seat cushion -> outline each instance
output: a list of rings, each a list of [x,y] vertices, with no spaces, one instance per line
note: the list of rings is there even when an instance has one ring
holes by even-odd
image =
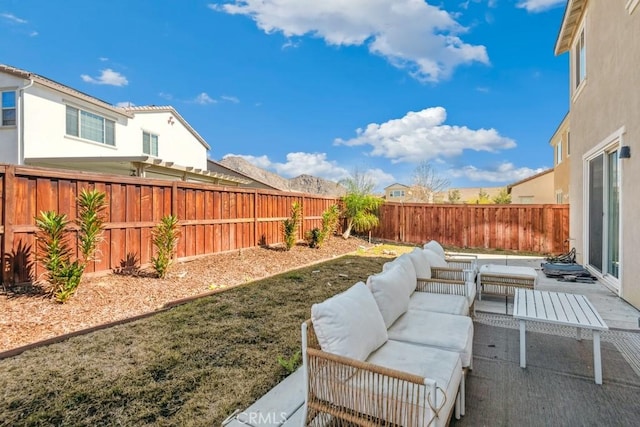
[[[323,351],[363,361],[376,349],[386,342],[388,337],[384,321],[376,303],[371,293],[364,283],[359,282],[349,289],[318,304],[313,305],[311,311],[311,317],[314,329],[320,346]]]
[[[431,278],[431,270],[428,257],[426,255],[423,250],[419,248],[415,248],[415,249],[407,254],[408,258],[412,261],[416,274],[417,278],[427,279]]]
[[[425,292],[414,292],[410,299],[408,311],[417,310],[434,312],[458,315],[468,316],[470,303],[464,296],[458,295],[444,294]]]
[[[445,259],[446,255],[445,254],[444,248],[436,241],[435,240],[431,240],[431,241],[427,243],[422,247],[425,249],[429,249],[438,254],[441,258]]]
[[[472,359],[473,325],[471,318],[464,316],[418,310],[410,310],[400,317],[387,331],[389,339],[393,340],[438,348],[459,353],[463,367],[470,367]]]

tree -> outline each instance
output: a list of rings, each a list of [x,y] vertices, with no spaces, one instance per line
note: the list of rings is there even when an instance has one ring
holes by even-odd
[[[459,203],[461,199],[461,195],[459,189],[455,189],[448,192],[448,202],[452,204],[454,204]]]
[[[511,204],[511,194],[509,194],[506,188],[504,188],[500,190],[500,192],[493,198],[493,202],[497,204]]]
[[[439,176],[429,161],[423,161],[413,170],[412,181],[412,191],[414,198],[420,201],[427,202],[432,202],[433,196],[436,193],[442,191],[449,186],[449,180],[443,177]]]
[[[349,239],[352,229],[358,232],[362,232],[367,231],[379,224],[377,210],[384,200],[372,194],[376,184],[372,178],[356,169],[351,176],[342,180],[341,183],[347,190],[346,194],[342,199],[344,207],[344,216],[347,221],[347,226],[342,238]]]

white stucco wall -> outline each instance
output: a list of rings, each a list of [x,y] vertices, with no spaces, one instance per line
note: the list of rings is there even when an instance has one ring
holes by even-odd
[[[586,17],[586,45],[587,71],[585,84],[581,92],[570,100],[572,161],[570,167],[570,234],[577,250],[580,262],[586,262],[583,256],[585,252],[584,211],[587,207],[583,187],[587,177],[583,175],[584,155],[592,148],[606,141],[610,135],[623,128],[622,145],[631,145],[631,158],[620,161],[621,181],[620,231],[621,271],[620,276],[621,296],[635,306],[640,308],[640,283],[637,279],[640,274],[640,265],[637,261],[637,249],[640,245],[640,222],[638,216],[640,205],[637,188],[640,177],[640,124],[640,93],[638,89],[637,76],[640,65],[640,9],[636,9],[631,16],[626,10],[624,1],[594,0],[588,2]],[[570,53],[565,53],[565,59],[571,61]]]

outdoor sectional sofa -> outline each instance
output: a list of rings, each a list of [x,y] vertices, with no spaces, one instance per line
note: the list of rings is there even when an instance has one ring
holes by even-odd
[[[303,354],[306,394],[306,410],[305,425],[317,426],[351,424],[360,425],[445,426],[452,416],[464,415],[464,374],[472,365],[473,322],[469,316],[469,303],[466,295],[440,294],[422,291],[418,285],[418,275],[427,276],[429,265],[424,250],[419,248],[385,265],[382,272],[369,277],[366,285],[360,281],[346,291],[312,307],[310,320],[302,324]],[[431,281],[432,277],[421,277],[423,281]]]

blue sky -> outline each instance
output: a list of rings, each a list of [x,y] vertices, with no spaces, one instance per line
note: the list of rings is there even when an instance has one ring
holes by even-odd
[[[208,157],[218,160],[229,154],[244,156],[255,164],[290,178],[305,173],[337,180],[357,170],[369,172],[380,188],[395,182],[411,184],[411,176],[419,162],[429,160],[438,173],[457,187],[499,186],[514,182],[553,166],[553,154],[548,141],[568,109],[568,57],[555,57],[553,52],[566,0],[223,0],[219,1],[145,0],[45,1],[25,0],[0,0],[0,62],[40,74],[114,104],[172,105],[213,147]]]

